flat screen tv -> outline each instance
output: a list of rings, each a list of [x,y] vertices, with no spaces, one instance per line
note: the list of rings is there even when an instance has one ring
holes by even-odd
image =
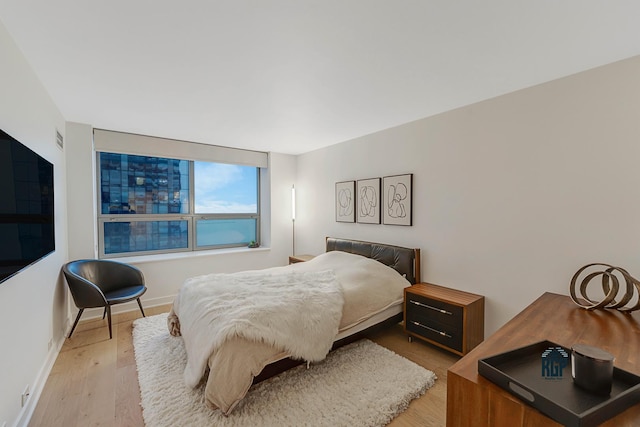
[[[54,185],[53,164],[49,162],[0,129],[0,284],[26,267],[54,251],[55,247],[54,224]]]

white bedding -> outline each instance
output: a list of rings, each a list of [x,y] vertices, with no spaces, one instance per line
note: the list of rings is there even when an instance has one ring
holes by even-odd
[[[403,302],[404,288],[412,285],[395,270],[375,260],[358,255],[339,251],[332,251],[320,255],[309,261],[278,268],[283,269],[291,269],[295,271],[312,271],[333,270],[343,290],[344,300],[343,316],[340,325],[340,331],[353,327],[392,306]]]
[[[187,355],[187,364],[184,374],[186,384],[191,387],[197,386],[205,371],[209,357],[216,352],[226,341],[237,337],[250,341],[260,341],[287,352],[296,358],[311,361],[319,361],[325,358],[331,347],[341,319],[343,304],[343,293],[334,273],[330,270],[305,272],[285,270],[279,271],[254,271],[231,274],[212,274],[188,279],[181,288],[174,308],[179,317]]]
[[[210,338],[206,338],[208,331],[215,329],[217,323],[197,322],[183,322],[183,317],[194,318],[206,318],[206,304],[192,304],[199,299],[197,294],[191,295],[188,302],[182,300],[182,289],[174,303],[173,310],[178,319],[181,333],[185,341],[188,357],[191,357],[189,347],[206,347],[209,354],[208,365],[210,370],[205,391],[206,402],[210,406],[219,408],[228,415],[246,393],[253,379],[265,365],[281,358],[292,356],[284,347],[273,345],[263,340],[256,341],[254,334],[252,339],[237,337],[227,340],[227,344],[217,347],[209,345]],[[365,328],[371,318],[389,311],[398,312],[402,305],[404,288],[411,285],[408,281],[394,270],[377,261],[357,255],[339,251],[332,251],[318,256],[307,262],[257,271],[242,273],[261,275],[314,274],[331,271],[339,285],[343,301],[338,330],[345,333]],[[189,385],[194,383],[197,376],[190,378]],[[337,330],[334,339],[341,336]]]
[[[349,328],[340,330],[333,341],[337,341],[355,334],[375,325],[403,312],[404,306],[404,301],[397,301],[397,302],[385,309],[363,321]]]

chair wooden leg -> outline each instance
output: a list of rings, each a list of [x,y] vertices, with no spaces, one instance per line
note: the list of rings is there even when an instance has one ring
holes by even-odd
[[[75,329],[82,314],[84,310],[84,308],[81,308],[79,311],[77,316],[73,325],[70,333],[68,337],[70,339]]]
[[[147,316],[145,314],[143,308],[141,304],[140,298],[137,298],[137,302],[141,311],[141,312],[144,318],[145,317]]]
[[[106,308],[108,320],[108,324],[109,330],[110,339],[112,339],[112,325],[111,310],[110,305],[107,305]]]

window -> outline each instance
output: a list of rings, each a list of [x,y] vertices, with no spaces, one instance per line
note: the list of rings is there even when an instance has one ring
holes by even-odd
[[[259,167],[127,154],[100,152],[98,156],[99,186],[100,190],[98,223],[99,227],[100,257],[108,257],[196,250],[247,245],[252,241],[258,241],[259,231]]]
[[[196,231],[195,243],[197,248],[221,246],[233,246],[239,243],[245,245],[252,241],[257,241],[258,215],[258,169],[253,167],[207,162],[196,162],[194,164],[194,211],[197,216],[195,227]]]

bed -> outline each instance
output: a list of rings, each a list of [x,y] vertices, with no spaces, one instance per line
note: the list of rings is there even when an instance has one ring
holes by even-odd
[[[215,274],[188,279],[180,290],[168,319],[169,330],[173,336],[183,336],[188,357],[184,383],[192,387],[206,379],[205,403],[229,415],[244,396],[252,384],[271,377],[300,363],[321,361],[328,351],[358,339],[370,331],[402,321],[402,297],[404,288],[420,281],[420,249],[360,241],[327,237],[326,252],[309,261],[282,267],[224,275]]]

